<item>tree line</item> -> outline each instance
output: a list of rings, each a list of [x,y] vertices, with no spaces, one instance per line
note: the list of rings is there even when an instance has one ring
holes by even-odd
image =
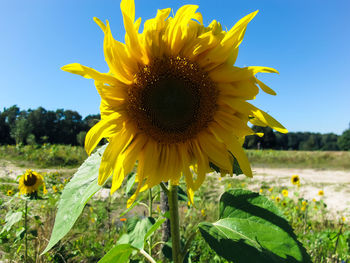
[[[83,145],[86,133],[92,126],[100,120],[100,115],[89,115],[83,119],[81,115],[78,112],[70,110],[58,109],[55,111],[47,110],[42,107],[39,107],[34,110],[20,110],[20,108],[15,105],[0,111],[0,144],[41,144],[45,143],[75,145]]]
[[[84,118],[76,111],[60,109],[55,111],[47,110],[42,107],[32,110],[21,110],[15,105],[0,111],[0,144],[40,144],[47,143],[56,144],[83,145],[86,133],[90,128],[100,120],[100,115],[89,115]],[[265,149],[288,150],[323,150],[327,151],[346,150],[350,150],[350,128],[344,131],[340,136],[333,133],[324,134],[307,132],[292,132],[285,134],[274,132],[270,127],[263,127],[253,126],[252,128],[255,132],[264,133],[263,137],[255,136],[247,136],[243,146],[248,149]]]

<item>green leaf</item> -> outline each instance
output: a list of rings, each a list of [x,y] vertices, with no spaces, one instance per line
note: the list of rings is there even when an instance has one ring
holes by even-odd
[[[76,221],[83,210],[84,207],[87,202],[96,192],[103,187],[97,184],[98,179],[99,169],[102,155],[107,145],[104,145],[88,158],[79,168],[70,181],[65,187],[62,193],[58,206],[55,222],[49,243],[42,253],[43,254],[50,250],[56,243],[66,235],[73,226]]]
[[[122,235],[119,239],[117,243],[120,244],[130,243],[133,247],[140,249],[143,249],[144,245],[144,243],[146,240],[145,236],[148,234],[152,234],[148,232],[150,232],[152,227],[155,223],[155,219],[151,217],[147,217],[140,220],[138,217],[134,217],[127,220],[127,233]]]
[[[200,223],[199,228],[202,235],[211,248],[218,254],[226,259],[236,263],[245,262],[258,263],[277,262],[294,263],[301,262],[305,263],[311,261],[304,248],[297,239],[292,229],[281,213],[270,200],[265,197],[247,190],[237,189],[230,189],[221,196],[220,201],[220,219],[214,223]]]
[[[147,232],[144,238],[144,241],[146,241],[150,235],[151,236],[166,220],[166,218],[158,218],[158,219]]]
[[[120,244],[115,246],[97,263],[111,263],[109,262],[118,263],[123,263],[127,262],[134,249],[138,250],[129,244]]]
[[[145,237],[149,230],[150,230],[154,223],[154,219],[152,217],[149,217],[145,218],[141,219],[143,220],[138,221],[134,229],[129,233],[130,239],[130,244],[139,249],[141,249],[144,247],[144,243]]]
[[[0,234],[4,232],[5,231],[10,231],[10,230],[14,224],[20,221],[22,217],[22,212],[14,212],[10,211],[6,214],[5,218],[5,222],[6,222]]]

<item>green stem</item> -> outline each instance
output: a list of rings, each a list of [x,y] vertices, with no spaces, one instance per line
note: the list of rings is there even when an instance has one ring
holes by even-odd
[[[25,229],[25,261],[26,263],[28,262],[27,251],[28,244],[27,243],[27,213],[28,209],[27,202],[29,201],[25,200],[25,223],[24,221],[25,225],[24,227]]]
[[[148,204],[149,217],[152,217],[152,206],[153,200],[152,193],[152,189],[150,188],[148,192],[149,194],[149,206]],[[149,250],[149,255],[152,255],[152,236],[150,236],[148,240]]]
[[[172,252],[173,262],[176,263],[182,263],[181,260],[180,236],[179,226],[179,222],[178,201],[178,189],[177,185],[173,185],[170,183],[168,199],[169,203],[170,219],[170,225],[172,244]]]

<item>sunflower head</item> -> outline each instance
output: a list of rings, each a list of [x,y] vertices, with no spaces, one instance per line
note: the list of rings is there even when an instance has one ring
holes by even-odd
[[[319,196],[323,196],[324,195],[324,191],[323,190],[319,190],[318,194]]]
[[[288,197],[288,190],[284,189],[282,190],[282,194],[284,197]]]
[[[197,12],[198,5],[183,5],[173,17],[169,16],[171,12],[170,8],[158,10],[156,17],[146,21],[140,34],[141,19],[135,19],[135,6],[133,0],[121,0],[121,8],[126,32],[124,44],[113,38],[109,24],[94,18],[104,33],[104,55],[109,68],[109,73],[101,73],[91,68],[75,63],[64,66],[63,70],[94,80],[97,89],[101,97],[101,120],[88,132],[85,142],[86,151],[90,154],[102,138],[108,138],[109,143],[103,155],[99,172],[99,184],[103,184],[109,176],[113,175],[111,193],[118,189],[125,178],[132,170],[138,160],[138,170],[136,178],[138,188],[127,204],[130,205],[134,201],[138,193],[164,181],[168,181],[172,184],[178,184],[181,176],[185,177],[189,197],[193,203],[193,194],[204,181],[206,173],[213,171],[213,167],[222,174],[232,174],[238,172],[236,164],[240,167],[239,171],[250,177],[252,173],[249,162],[242,148],[245,136],[255,134],[248,124],[269,126],[280,132],[288,132],[283,126],[268,114],[247,102],[255,98],[259,91],[259,87],[265,92],[272,95],[277,94],[257,78],[256,73],[279,73],[275,69],[261,66],[243,67],[234,66],[238,53],[238,48],[242,41],[248,24],[258,12],[256,11],[244,17],[228,31],[223,30],[222,26],[215,20],[207,26],[203,25],[202,13]]]
[[[298,175],[293,175],[291,178],[291,182],[294,186],[295,185],[299,186],[300,184],[300,179]]]
[[[14,192],[13,191],[12,189],[11,189],[7,191],[7,196],[12,196]]]
[[[40,186],[44,186],[44,180],[42,176],[38,173],[34,171],[30,170],[28,170],[20,177],[19,182],[19,188],[20,194],[24,194],[28,195],[29,194],[36,193]]]

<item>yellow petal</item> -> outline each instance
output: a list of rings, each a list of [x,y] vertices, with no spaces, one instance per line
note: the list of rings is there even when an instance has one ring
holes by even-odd
[[[237,160],[242,171],[246,176],[251,177],[253,176],[252,173],[249,161],[242,147],[242,146],[235,137],[236,136],[231,136],[233,137],[227,138],[226,137],[225,142],[228,148],[228,149]]]
[[[131,133],[124,128],[121,131],[109,139],[109,144],[103,154],[100,167],[99,169],[99,173],[98,184],[101,185],[106,181],[109,176],[111,176],[114,168],[114,165],[121,151],[129,144],[133,137]]]
[[[118,123],[118,119],[120,116],[120,114],[115,112],[109,116],[105,119],[100,121],[90,129],[86,136],[85,141],[85,148],[88,154],[89,156],[94,148],[95,148],[102,138],[107,138],[112,136],[120,130],[120,124]]]
[[[106,28],[105,24],[99,19],[96,17],[93,18],[93,19],[98,26],[100,26],[101,29],[104,33],[106,29]]]
[[[135,163],[143,147],[144,147],[145,141],[142,137],[138,136],[140,137],[135,137],[132,142],[128,145],[125,151],[124,151],[118,156],[116,164],[114,169],[112,185],[111,189],[111,193],[115,192],[121,185],[125,177],[126,176],[131,172],[135,165]]]
[[[250,105],[252,113],[258,120],[265,124],[273,129],[282,133],[288,133],[288,130],[281,124],[271,116],[265,112],[259,109],[252,105]]]
[[[106,83],[111,85],[115,85],[118,84],[118,80],[112,76],[109,75],[104,73],[101,73],[91,68],[82,65],[77,63],[74,63],[63,66],[61,69],[68,72],[82,76],[88,79],[92,79]]]
[[[114,39],[112,35],[108,21],[107,20],[107,25],[105,30],[104,47],[104,52],[106,61],[109,67],[113,73],[115,77],[125,84],[131,84],[133,80],[133,76],[137,69],[137,63],[134,62],[134,60],[129,58],[127,54],[126,46],[122,43]]]
[[[230,160],[229,154],[224,144],[217,141],[214,135],[212,134],[207,133],[203,133],[199,141],[201,147],[208,156],[210,161],[221,169],[229,171],[232,171],[232,164]]]
[[[276,92],[269,87],[265,84],[256,78],[255,77],[256,81],[262,90],[267,93],[271,95],[276,95]]]
[[[221,43],[222,46],[227,46],[233,48],[237,48],[241,43],[244,37],[245,32],[248,24],[256,15],[258,13],[258,9],[257,11],[251,13],[247,15],[241,19],[232,27],[230,31],[228,31]]]

